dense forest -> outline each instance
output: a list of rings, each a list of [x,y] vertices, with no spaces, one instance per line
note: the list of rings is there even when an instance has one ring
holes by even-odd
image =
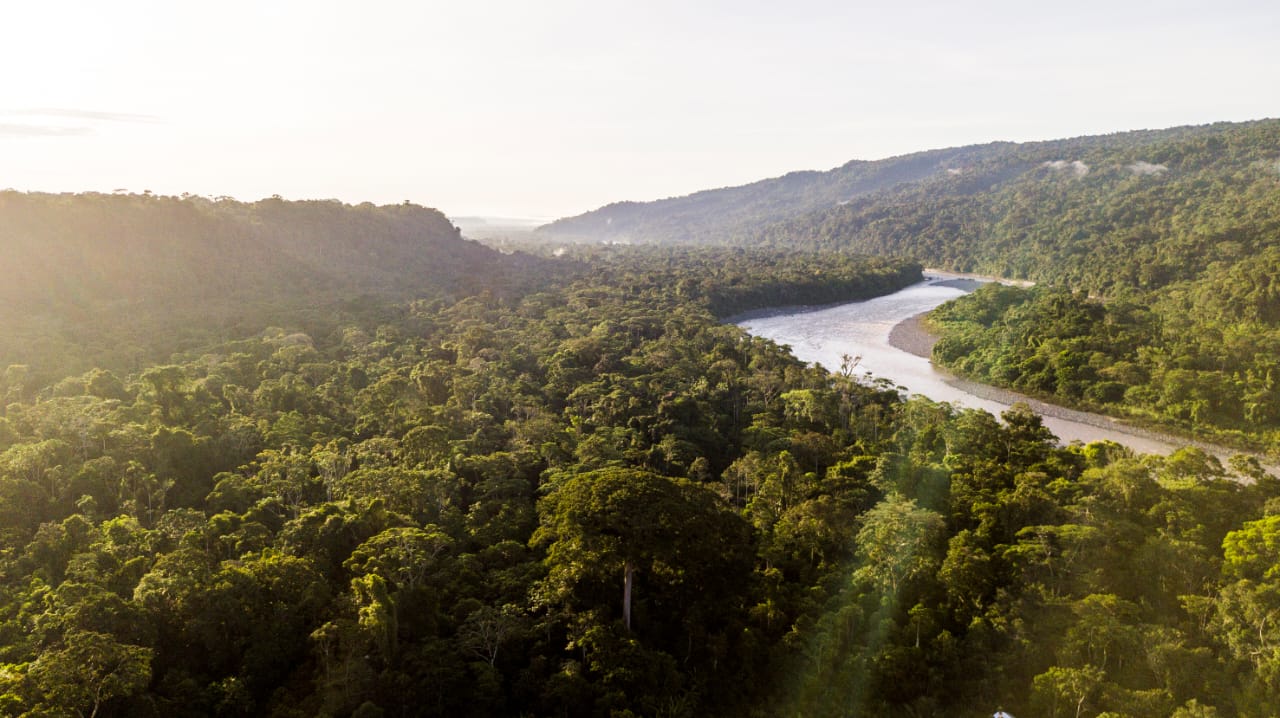
[[[704,236],[741,246],[853,252],[910,257],[927,265],[1037,281],[1041,286],[1029,292],[993,287],[936,313],[932,326],[944,334],[933,359],[965,376],[1174,431],[1280,455],[1280,408],[1275,357],[1280,346],[1280,294],[1275,285],[1280,258],[1280,120],[1265,120],[1020,144],[1007,143],[924,153],[871,164],[885,171],[906,159],[938,161],[929,173],[814,208],[790,201],[793,212],[783,220],[759,211],[756,226],[746,226],[731,217],[716,222],[710,203],[697,221],[715,227]],[[697,242],[704,233],[678,229],[679,213],[671,210],[666,224],[651,221],[633,232],[656,242]],[[614,216],[606,207],[572,221],[606,221]],[[649,214],[663,214],[664,202],[643,205]],[[722,199],[737,196],[732,189],[707,193]],[[772,192],[772,201],[785,202],[785,194]]]
[[[1077,405],[1229,444],[1280,455],[1280,393],[1277,389],[1280,337],[1271,286],[1278,273],[1274,249],[1226,269],[1217,266],[1198,281],[1177,284],[1161,292],[1103,302],[1060,288],[1018,289],[994,285],[935,310],[930,322],[943,336],[934,349],[934,360],[964,375],[1070,405]]]
[[[1032,143],[1014,146],[1005,153],[934,177],[761,228],[739,238],[741,242],[800,248],[823,248],[900,255],[955,269],[1046,282],[1104,295],[1158,289],[1171,283],[1196,279],[1213,264],[1233,264],[1275,245],[1280,237],[1280,119],[1151,133],[1110,135],[1078,143]]]
[[[937,360],[987,381],[1267,450],[1277,451],[1275,245],[1280,125],[1257,123],[929,153],[686,198],[682,210],[631,207],[635,226],[659,216],[665,232],[708,208],[725,216],[688,234],[699,242],[728,231],[736,249],[579,248],[556,260],[494,252],[464,241],[441,214],[420,207],[127,196],[0,194],[1,233],[14,280],[7,285],[0,457],[0,710],[13,715],[735,715],[979,714],[998,705],[1025,715],[1267,715],[1280,697],[1275,633],[1278,482],[1243,456],[1226,465],[1192,448],[1166,458],[1133,456],[1114,444],[1060,447],[1028,411],[1015,409],[998,421],[799,364],[782,349],[716,320],[766,305],[822,303],[886,293],[917,279],[921,265],[845,254],[849,248],[1040,280],[1030,291],[993,285],[936,312]]]
[[[641,246],[607,245],[603,246],[560,247],[559,256],[581,261],[598,281],[627,284],[638,283],[665,286],[679,301],[695,303],[722,319],[760,309],[820,305],[859,300],[888,294],[923,280],[922,267],[918,263],[889,258],[830,251],[797,251],[734,247],[664,248],[659,250]]]
[[[460,240],[458,231],[440,212],[410,204],[379,207],[369,204],[352,206],[333,201],[286,202],[275,197],[252,203],[195,196],[171,197],[146,194],[42,194],[0,190],[0,243],[6,280],[0,287],[0,358],[7,364],[29,364],[36,386],[96,367],[131,372],[174,352],[259,332],[269,324],[287,322],[318,332],[332,329],[335,321],[393,300],[405,301],[428,294],[455,298],[479,290],[516,292],[531,274],[528,255],[505,256],[477,243]]]
[[[668,291],[676,267],[645,275],[630,256],[565,287],[503,299],[493,294],[404,304],[373,325],[350,325],[324,338],[274,329],[125,376],[92,369],[7,406],[0,466],[4,533],[0,674],[5,712],[34,715],[585,715],[840,715],[899,710],[916,714],[974,714],[998,704],[1045,716],[1109,710],[1117,714],[1266,714],[1277,697],[1267,609],[1275,590],[1272,507],[1280,487],[1244,458],[1227,468],[1192,448],[1168,458],[1134,458],[1115,445],[1059,448],[1030,412],[1008,412],[1003,422],[799,364],[781,348],[718,322],[706,306]],[[869,277],[901,268],[868,259]]]
[[[718,320],[726,314],[790,301],[817,302],[892,290],[919,277],[919,264],[897,260],[731,249],[688,251],[604,248],[553,261],[491,254],[471,276],[424,280],[417,299],[363,296],[358,311],[336,303],[327,322],[263,307],[264,327],[120,370],[97,365],[44,382],[41,366],[9,369],[0,445],[0,713],[25,716],[760,715],[982,715],[1002,706],[1017,715],[1269,715],[1280,700],[1278,521],[1280,483],[1244,456],[1225,465],[1193,448],[1165,457],[1137,457],[1113,443],[1060,447],[1032,412],[1016,407],[1001,418],[902,395],[885,383],[802,365],[783,348]],[[286,203],[281,209],[323,225],[327,214],[378,225],[407,210]],[[140,300],[132,309],[162,327],[172,302]],[[186,200],[134,200],[144,215]],[[476,249],[455,237],[436,247],[448,255]]]
[[[776,179],[653,202],[622,202],[546,225],[538,232],[547,237],[662,244],[767,245],[788,249],[829,248],[904,255],[958,269],[1037,279],[1057,278],[1045,260],[1063,253],[1074,254],[1102,239],[1123,253],[1173,231],[1182,235],[1155,256],[1176,273],[1178,253],[1201,263],[1209,259],[1182,246],[1201,233],[1200,243],[1213,244],[1218,235],[1249,227],[1275,208],[1265,205],[1266,191],[1273,191],[1280,157],[1280,120],[1228,123],[1025,143],[1004,142],[929,151],[871,162],[853,161],[827,172],[795,173]],[[1247,203],[1254,214],[1236,219],[1231,216]],[[1055,262],[1054,270],[1079,268]],[[1078,272],[1074,277],[1088,279],[1092,272]]]

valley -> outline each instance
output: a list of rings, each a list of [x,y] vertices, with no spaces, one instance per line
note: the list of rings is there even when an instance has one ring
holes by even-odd
[[[1104,415],[1074,411],[957,378],[930,365],[928,353],[914,353],[901,347],[903,340],[894,341],[894,333],[903,331],[904,325],[925,312],[965,293],[967,289],[948,286],[948,280],[959,276],[933,272],[926,282],[883,297],[835,307],[794,311],[770,311],[759,317],[734,322],[749,332],[789,347],[798,359],[820,364],[831,371],[843,371],[844,356],[857,358],[853,373],[869,382],[887,381],[909,395],[915,394],[998,415],[1019,401],[1032,407],[1061,443],[1113,441],[1140,453],[1169,454],[1183,445],[1171,437],[1160,437],[1138,430],[1130,431]],[[1225,458],[1230,453],[1222,449],[1213,452]]]
[[[499,228],[494,247],[471,241],[439,211],[417,205],[102,194],[0,193],[6,301],[0,322],[0,711],[21,716],[723,715],[727,716],[982,715],[1001,705],[1016,715],[1206,716],[1267,716],[1280,697],[1277,611],[1280,482],[1257,457],[1098,431],[1105,418],[1064,424],[1057,409],[993,400],[892,345],[892,329],[925,311],[932,360],[962,377],[1275,458],[1280,439],[1277,288],[1280,122],[1266,121],[932,151],[657,202],[615,205],[529,233]],[[920,281],[924,266],[1021,278],[1034,287]],[[786,315],[768,309],[800,305],[826,308]]]

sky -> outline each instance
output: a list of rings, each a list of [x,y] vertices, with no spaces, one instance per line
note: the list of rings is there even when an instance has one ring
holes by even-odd
[[[410,201],[457,215],[558,218],[620,200],[647,200],[928,149],[1000,140],[1023,141],[1280,116],[1280,4],[1273,0],[1016,2],[888,0],[580,1],[220,0],[216,3],[161,0],[43,0],[7,4],[0,34],[0,187],[28,191],[146,191],[255,200],[267,196],[383,203]]]

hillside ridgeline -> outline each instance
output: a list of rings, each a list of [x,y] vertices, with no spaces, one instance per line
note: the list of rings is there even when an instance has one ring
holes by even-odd
[[[341,308],[350,311],[386,300],[463,296],[485,290],[510,292],[529,256],[505,256],[461,236],[439,211],[409,204],[378,207],[326,201],[291,202],[273,198],[252,203],[144,195],[46,194],[0,191],[0,261],[6,280],[0,289],[0,356],[6,364],[28,364],[40,378],[54,378],[96,365],[126,370],[176,350],[261,331],[263,325],[318,322]]]
[[[577,237],[600,241],[758,245],[905,255],[939,267],[1014,277],[1077,282],[1096,292],[1120,285],[1151,287],[1190,276],[1215,259],[1245,256],[1259,242],[1259,235],[1277,226],[1275,194],[1280,178],[1280,120],[1132,132],[1034,143],[998,143],[924,152],[873,162],[852,162],[827,172],[793,173],[780,178],[647,203],[622,202],[546,225],[538,231],[546,237]]]

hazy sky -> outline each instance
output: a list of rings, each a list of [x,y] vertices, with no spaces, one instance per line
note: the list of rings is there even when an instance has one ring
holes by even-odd
[[[925,149],[997,140],[1035,140],[1136,129],[1280,116],[1280,4],[1270,0],[1028,2],[812,1],[431,1],[224,0],[200,3],[165,0],[42,0],[6,4],[0,29],[0,188],[51,191],[130,189],[256,199],[270,195],[387,203],[407,199],[452,213],[550,217],[578,213],[614,200],[656,198]]]

